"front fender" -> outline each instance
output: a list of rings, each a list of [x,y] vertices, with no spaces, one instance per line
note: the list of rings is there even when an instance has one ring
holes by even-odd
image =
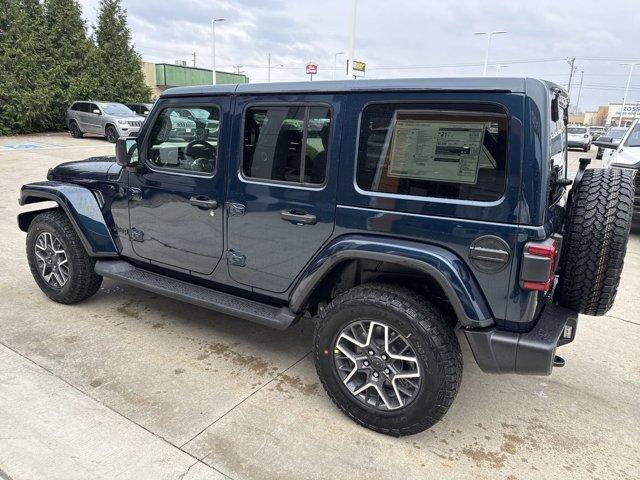
[[[44,181],[24,185],[21,190],[19,204],[23,205],[45,201],[55,201],[66,213],[89,255],[103,257],[118,256],[118,250],[96,199],[90,190],[80,185],[55,181]],[[40,213],[40,211],[22,213],[18,215],[18,223],[21,230],[26,231],[35,214]]]
[[[321,250],[303,272],[290,296],[290,308],[295,312],[299,312],[307,302],[314,289],[334,266],[346,260],[357,259],[365,259],[389,262],[423,272],[433,278],[445,292],[461,324],[466,327],[486,327],[493,324],[493,317],[477,283],[466,264],[457,256],[451,252],[440,247],[406,240],[392,239],[382,237],[354,235],[338,238]]]

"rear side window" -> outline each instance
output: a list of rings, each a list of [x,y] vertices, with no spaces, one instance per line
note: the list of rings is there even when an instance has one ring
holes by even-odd
[[[242,172],[246,178],[301,184],[319,185],[325,183],[331,117],[329,108],[324,106],[283,105],[248,108],[245,116]]]
[[[83,112],[87,112],[89,111],[88,104],[86,103],[80,102],[76,102],[71,108],[71,110],[76,111]]]
[[[496,107],[490,106],[402,104],[373,104],[364,109],[361,120],[356,177],[358,186],[365,191],[414,196],[483,201],[492,201],[501,198],[505,190],[507,154],[507,116]]]

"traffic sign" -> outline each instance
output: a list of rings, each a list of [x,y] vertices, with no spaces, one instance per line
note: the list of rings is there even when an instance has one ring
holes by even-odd
[[[308,63],[306,66],[306,74],[312,75],[317,74],[318,68],[317,64],[312,63]]]

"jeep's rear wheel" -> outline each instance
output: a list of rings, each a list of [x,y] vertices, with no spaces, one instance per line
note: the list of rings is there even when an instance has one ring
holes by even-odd
[[[453,330],[441,312],[426,299],[409,289],[389,284],[366,284],[352,289],[337,297],[321,312],[314,334],[314,356],[317,372],[327,393],[340,409],[359,424],[376,431],[395,436],[415,434],[432,426],[442,418],[454,400],[460,384],[462,373],[462,360],[460,348]]]
[[[106,127],[105,132],[106,139],[111,143],[116,143],[117,139],[118,139],[119,135],[117,131],[113,126],[110,125]]]
[[[561,305],[587,315],[604,315],[613,305],[621,275],[632,219],[634,195],[633,172],[629,170],[615,169],[588,169],[572,193],[572,198],[565,231],[561,257],[559,282],[556,292],[556,297]]]
[[[58,303],[71,304],[79,302],[95,294],[99,289],[103,278],[94,272],[95,260],[88,255],[68,218],[62,211],[55,210],[37,215],[30,224],[26,242],[28,262],[33,276],[40,289],[50,298]]]
[[[71,122],[70,120],[69,127],[70,133],[73,138],[81,138],[83,137],[83,133],[80,129],[76,121],[72,120]]]

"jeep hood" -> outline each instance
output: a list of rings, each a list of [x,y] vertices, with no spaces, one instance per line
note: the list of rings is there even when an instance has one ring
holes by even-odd
[[[79,182],[87,182],[111,180],[117,178],[122,168],[115,163],[115,156],[104,156],[102,157],[92,157],[84,160],[68,162],[59,165],[49,170],[47,177],[48,180]]]

